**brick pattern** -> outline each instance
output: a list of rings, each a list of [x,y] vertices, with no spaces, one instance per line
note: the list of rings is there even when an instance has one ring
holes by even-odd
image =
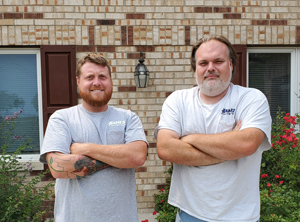
[[[251,1],[207,1],[185,0],[136,0],[132,1],[116,0],[107,1],[101,0],[34,0],[0,0],[0,46],[16,46],[63,45],[76,45],[77,59],[89,52],[99,52],[109,59],[111,65],[114,91],[110,104],[119,107],[132,110],[140,117],[149,143],[148,156],[144,166],[136,168],[136,186],[139,212],[145,213],[154,211],[153,195],[165,186],[168,175],[164,174],[171,164],[158,158],[156,150],[156,142],[153,135],[154,130],[158,123],[162,105],[165,99],[175,90],[193,87],[195,83],[194,75],[191,71],[189,63],[191,46],[201,37],[214,34],[224,35],[234,44],[263,45],[291,45],[300,44],[300,1],[265,1],[261,0]],[[150,80],[147,88],[136,88],[133,76],[134,69],[138,62],[142,50],[145,54],[145,63],[150,71]],[[43,178],[42,183],[52,182],[51,176],[47,175]]]

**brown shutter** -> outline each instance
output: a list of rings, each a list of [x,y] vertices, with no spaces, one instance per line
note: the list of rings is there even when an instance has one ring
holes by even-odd
[[[245,45],[233,45],[236,50],[237,54],[237,59],[236,72],[234,77],[232,81],[233,84],[244,86],[246,87],[247,81],[246,69],[247,63],[247,46]]]
[[[73,106],[78,103],[77,96],[76,71],[76,55],[75,46],[69,46],[71,45],[63,46],[44,45],[40,47],[41,51],[41,59],[42,81],[42,88],[43,110],[43,115],[44,133],[46,128],[49,117],[53,114],[56,110]]]

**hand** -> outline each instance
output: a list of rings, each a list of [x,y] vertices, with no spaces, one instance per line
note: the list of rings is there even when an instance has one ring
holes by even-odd
[[[240,120],[238,121],[237,121],[234,129],[232,130],[235,131],[239,131],[240,130],[242,125],[241,120]]]
[[[70,154],[81,154],[82,156],[84,147],[86,144],[84,143],[73,143],[70,148]]]

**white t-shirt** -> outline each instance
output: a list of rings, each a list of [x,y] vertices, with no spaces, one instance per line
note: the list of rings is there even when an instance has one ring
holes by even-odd
[[[216,222],[227,221],[242,221],[253,222],[259,220],[260,208],[259,179],[262,152],[268,150],[271,146],[271,120],[268,102],[264,94],[258,90],[234,85],[230,84],[229,90],[222,100],[215,104],[209,105],[203,103],[200,97],[200,90],[197,86],[191,89],[175,91],[166,100],[163,106],[159,125],[155,130],[154,134],[156,139],[158,129],[169,129],[174,131],[181,137],[195,133],[212,134],[232,131],[237,121],[242,120],[242,129],[253,127],[261,129],[266,136],[261,145],[253,155],[236,160],[223,162],[219,164],[207,166],[189,166],[174,164],[171,186],[169,197],[169,203],[181,209],[187,213],[197,218],[207,221]]]

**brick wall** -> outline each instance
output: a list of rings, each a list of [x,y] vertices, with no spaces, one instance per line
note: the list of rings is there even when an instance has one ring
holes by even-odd
[[[114,93],[110,104],[134,111],[141,119],[150,145],[148,158],[145,165],[136,169],[136,182],[139,212],[152,212],[154,204],[152,195],[160,189],[166,181],[165,171],[169,168],[170,163],[160,160],[156,153],[156,142],[153,136],[153,131],[158,123],[162,105],[166,97],[175,90],[192,87],[195,83],[194,75],[190,70],[189,61],[191,46],[200,37],[213,34],[220,34],[225,36],[234,44],[261,45],[287,45],[292,46],[300,43],[300,1],[262,1],[178,0],[14,0],[0,0],[0,46],[76,45],[77,59],[88,52],[100,52],[111,61]],[[150,79],[148,87],[144,89],[136,88],[134,83],[133,72],[138,60],[140,51],[145,52],[145,62],[150,72]]]

